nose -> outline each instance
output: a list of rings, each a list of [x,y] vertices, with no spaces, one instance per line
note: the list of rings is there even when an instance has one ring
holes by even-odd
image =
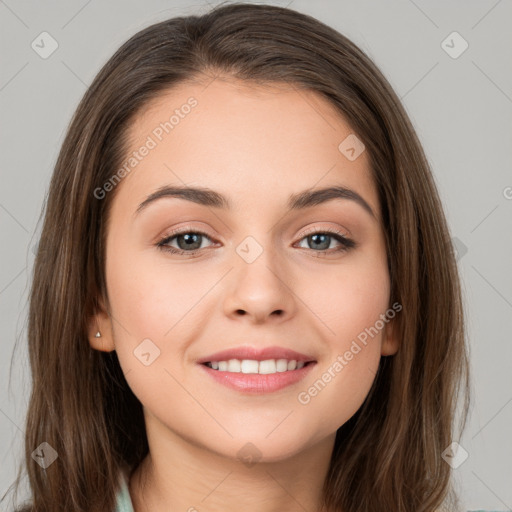
[[[248,321],[258,325],[267,322],[285,322],[295,315],[297,304],[297,299],[291,284],[293,280],[290,269],[286,268],[283,261],[271,250],[263,249],[260,255],[252,262],[247,261],[236,253],[234,255],[234,268],[230,275],[224,302],[224,313],[233,319],[238,319],[246,316]]]

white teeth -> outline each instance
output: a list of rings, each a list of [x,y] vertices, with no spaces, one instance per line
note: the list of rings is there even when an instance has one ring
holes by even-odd
[[[246,374],[249,373],[259,373],[258,368],[259,362],[254,360],[242,360],[241,363],[241,372]]]
[[[288,361],[285,359],[280,359],[276,361],[276,368],[277,372],[282,372],[287,371]]]
[[[261,361],[253,360],[245,360],[231,359],[227,361],[216,361],[207,363],[208,366],[215,370],[224,371],[235,373],[256,374],[272,374],[280,372],[290,371],[303,368],[306,362],[302,361],[298,362],[296,360],[278,359],[277,360],[273,359]]]
[[[269,374],[276,373],[276,361],[274,360],[264,360],[259,363],[259,373],[262,374]]]
[[[235,359],[232,359],[228,361],[228,366],[227,371],[232,372],[240,372],[241,370],[241,364],[239,360]]]

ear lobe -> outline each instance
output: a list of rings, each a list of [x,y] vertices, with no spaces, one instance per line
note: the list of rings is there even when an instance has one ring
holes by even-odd
[[[399,340],[397,339],[395,322],[393,318],[385,325],[384,331],[381,348],[381,355],[385,356],[392,355],[396,354],[399,348]]]
[[[111,321],[109,316],[101,304],[101,310],[97,311],[94,315],[90,316],[88,322],[88,338],[91,348],[106,352],[110,352],[116,349],[113,338]]]

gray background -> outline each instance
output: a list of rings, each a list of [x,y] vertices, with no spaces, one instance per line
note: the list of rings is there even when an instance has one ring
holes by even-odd
[[[512,419],[512,346],[509,339],[512,328],[512,158],[511,146],[512,120],[512,2],[508,0],[464,1],[334,1],[285,0],[269,2],[313,15],[348,36],[376,62],[400,96],[419,135],[433,169],[458,253],[465,297],[471,358],[473,398],[470,420],[460,444],[470,456],[453,472],[467,509],[512,510],[512,445],[510,438]],[[0,218],[1,247],[0,284],[1,387],[0,406],[0,494],[13,482],[22,451],[23,423],[31,385],[26,348],[27,296],[40,226],[38,219],[64,133],[77,103],[102,65],[126,39],[149,24],[177,15],[203,13],[216,2],[168,1],[46,1],[0,0],[0,33],[2,53],[0,76],[1,141]],[[45,60],[30,46],[44,30],[58,42],[58,49]],[[462,48],[460,40],[444,40],[456,30],[470,46],[455,59],[444,50],[447,44],[457,53]],[[12,380],[9,387],[9,371],[12,357]],[[13,353],[16,339],[20,347]]]

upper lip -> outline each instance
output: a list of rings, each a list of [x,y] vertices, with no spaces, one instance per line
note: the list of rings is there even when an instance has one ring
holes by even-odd
[[[226,361],[232,359],[244,360],[243,359],[260,361],[274,359],[282,359],[302,361],[306,362],[315,361],[314,357],[283,347],[273,346],[261,348],[256,348],[249,346],[241,346],[217,352],[197,360],[198,363],[202,364],[208,362]]]

